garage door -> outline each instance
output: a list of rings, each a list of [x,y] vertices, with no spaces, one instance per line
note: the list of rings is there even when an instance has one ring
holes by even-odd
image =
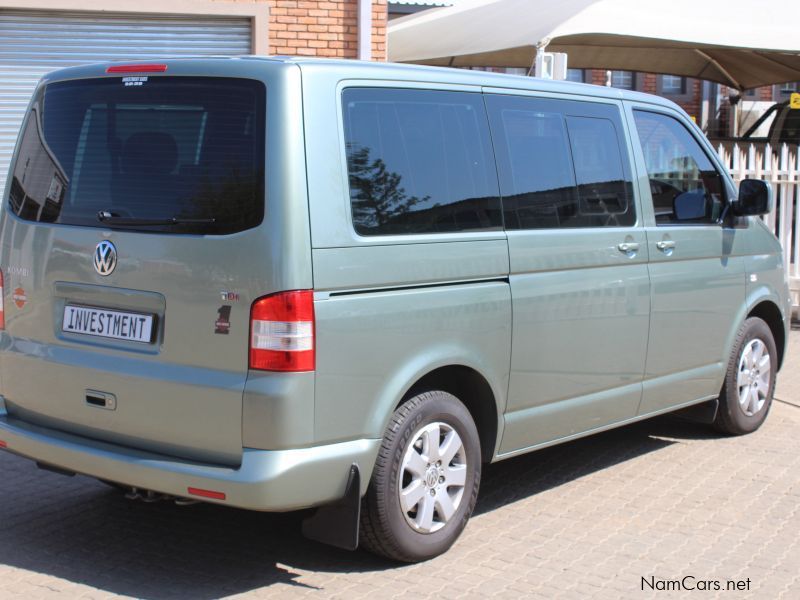
[[[0,121],[0,191],[4,190],[13,147],[28,102],[37,82],[42,75],[54,69],[100,61],[172,56],[251,54],[251,21],[247,18],[231,18],[175,17],[55,12],[21,12],[0,10]]]

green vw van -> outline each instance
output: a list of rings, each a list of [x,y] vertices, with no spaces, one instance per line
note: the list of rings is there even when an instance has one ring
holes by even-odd
[[[261,511],[312,509],[303,525],[307,536],[352,549],[358,544],[398,561],[422,561],[448,550],[467,524],[478,494],[482,465],[695,404],[725,435],[753,432],[766,419],[786,345],[790,304],[780,244],[758,217],[773,208],[768,184],[750,179],[737,188],[698,128],[673,103],[651,96],[592,86],[459,70],[311,59],[240,57],[97,65],[60,70],[44,78],[33,97],[16,148],[0,215],[0,447],[64,474],[81,473],[127,489],[132,496],[190,499]]]

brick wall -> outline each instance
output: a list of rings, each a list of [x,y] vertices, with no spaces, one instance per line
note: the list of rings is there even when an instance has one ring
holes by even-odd
[[[313,56],[344,58],[357,58],[358,50],[358,0],[268,0],[270,11],[269,24],[270,54]],[[372,0],[372,60],[386,60],[386,32],[387,10],[386,0]]]
[[[660,93],[657,74],[649,73],[636,73],[636,91],[663,96],[674,101],[690,115],[699,120],[701,107],[701,91],[702,81],[695,79],[687,78],[686,94],[682,94],[678,96],[665,95]],[[606,69],[589,69],[585,75],[585,82],[597,85],[606,85],[607,75]]]
[[[687,79],[687,91],[691,99],[677,103],[691,116],[695,117],[698,123],[700,122],[701,116],[702,81],[697,79]]]
[[[651,94],[658,94],[658,79],[656,74],[648,73],[636,73],[637,80],[640,76],[642,80],[640,88],[638,85],[637,87],[640,91]]]
[[[764,86],[757,89],[756,95],[758,100],[763,101],[774,101],[773,94],[773,86]]]
[[[594,69],[589,71],[590,75],[586,78],[586,82],[596,85],[605,86],[607,79],[607,75],[606,70]]]

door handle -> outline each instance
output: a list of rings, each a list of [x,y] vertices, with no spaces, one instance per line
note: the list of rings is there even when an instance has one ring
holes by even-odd
[[[656,247],[663,252],[671,251],[676,247],[676,242],[671,240],[664,240],[657,242]]]
[[[629,253],[633,253],[639,250],[639,243],[633,242],[625,242],[618,244],[617,248],[621,252],[628,254]]]

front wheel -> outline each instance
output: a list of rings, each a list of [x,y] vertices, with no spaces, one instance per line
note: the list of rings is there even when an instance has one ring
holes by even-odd
[[[714,424],[719,431],[732,435],[740,435],[756,431],[765,420],[772,402],[777,368],[777,351],[772,333],[768,325],[761,318],[751,317],[746,320],[738,332],[719,399],[719,408]]]
[[[478,433],[470,413],[458,399],[446,392],[432,391],[412,397],[398,408],[386,430],[367,494],[363,500],[360,543],[369,550],[395,560],[414,562],[430,559],[446,551],[461,534],[474,509],[480,482],[481,454]]]

